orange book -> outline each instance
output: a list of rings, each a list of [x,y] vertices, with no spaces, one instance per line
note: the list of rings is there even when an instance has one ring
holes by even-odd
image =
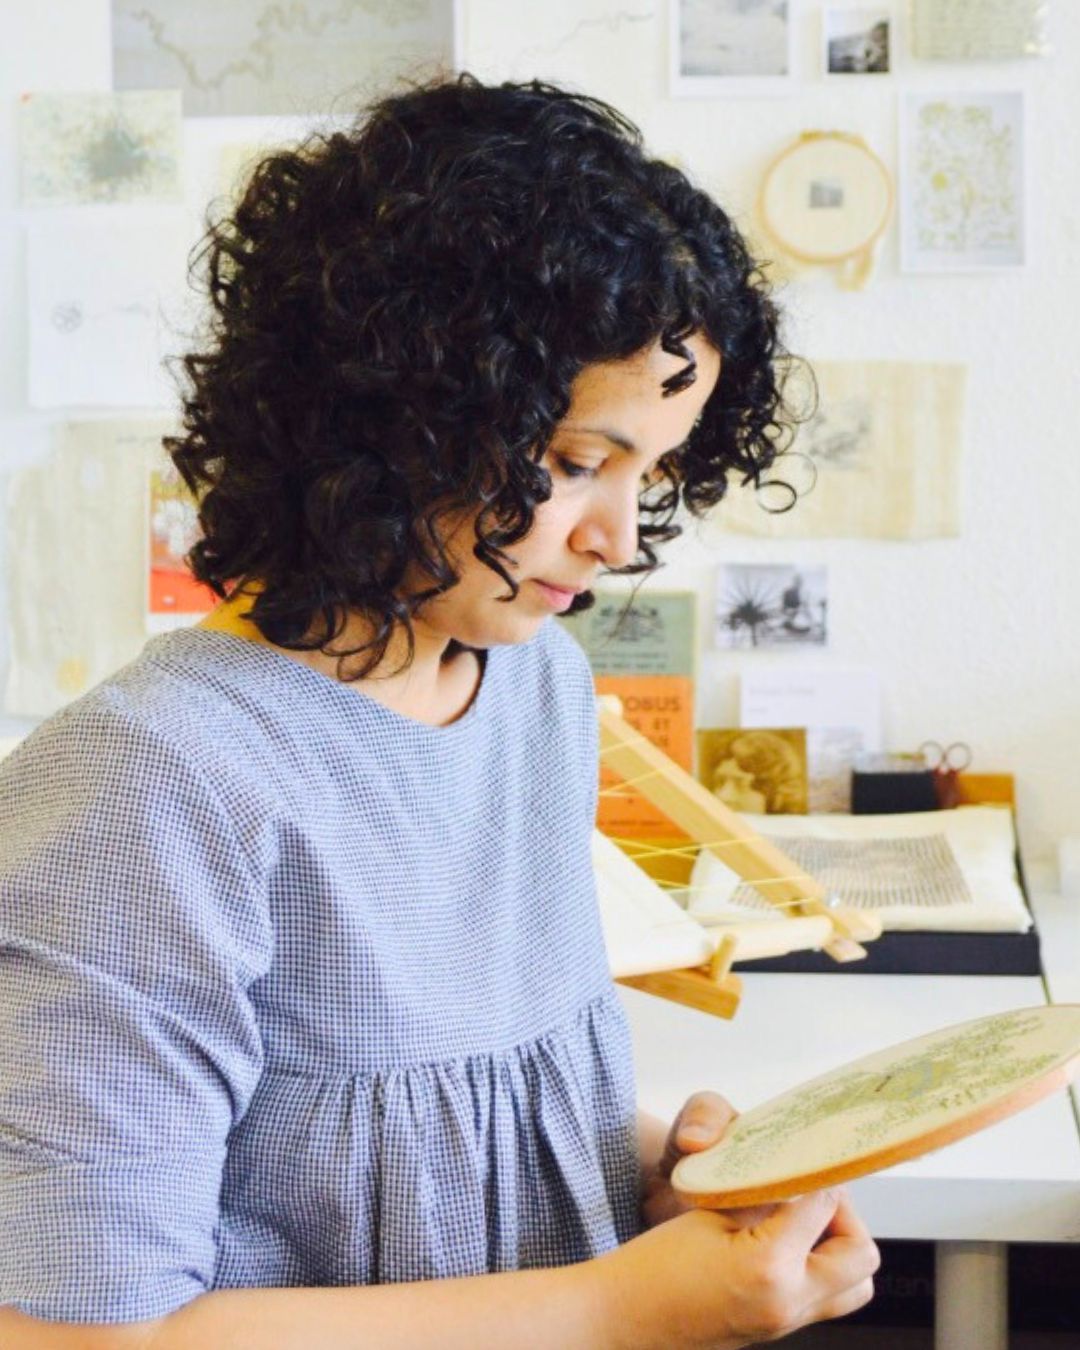
[[[665,675],[596,676],[597,693],[604,695],[616,695],[622,702],[623,718],[688,772],[692,772],[694,734],[693,717],[693,680],[687,676]],[[602,768],[600,797],[597,824],[602,832],[616,840],[626,839],[675,842],[685,839],[670,821],[630,786],[622,790],[615,776]]]

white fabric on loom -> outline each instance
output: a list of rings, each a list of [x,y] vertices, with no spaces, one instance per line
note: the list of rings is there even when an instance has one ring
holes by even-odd
[[[910,892],[905,894],[902,885],[891,903],[871,905],[887,930],[995,932],[1027,932],[1032,922],[1017,877],[1015,862],[1016,842],[1011,810],[1002,806],[967,806],[948,811],[865,816],[845,815],[757,815],[747,817],[755,829],[783,849],[798,841],[833,841],[865,844],[870,860],[867,870],[867,893],[874,887],[872,846],[883,841],[923,841],[935,844],[959,873],[966,896],[953,903],[928,903],[920,895],[925,878],[917,886],[913,870]],[[694,866],[688,897],[688,911],[701,922],[753,921],[774,916],[766,907],[752,908],[734,901],[741,880],[713,854],[703,850]],[[857,893],[843,896],[844,904],[861,904]],[[817,876],[828,886],[828,877]]]

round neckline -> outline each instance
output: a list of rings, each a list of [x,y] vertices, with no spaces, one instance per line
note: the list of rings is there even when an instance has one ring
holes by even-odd
[[[239,652],[245,660],[269,670],[286,673],[311,688],[336,699],[343,698],[348,701],[345,706],[368,711],[416,734],[446,737],[474,722],[487,698],[488,687],[492,680],[491,661],[494,649],[481,652],[481,675],[472,698],[460,715],[450,722],[442,724],[428,723],[400,712],[347,682],[335,680],[302,662],[297,661],[269,646],[230,632],[191,625],[161,635],[157,640],[167,645],[171,642],[203,644],[222,653]]]

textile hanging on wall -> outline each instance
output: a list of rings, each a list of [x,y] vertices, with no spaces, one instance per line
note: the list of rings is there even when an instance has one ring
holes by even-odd
[[[871,277],[878,247],[893,210],[893,184],[887,168],[860,136],[845,132],[807,131],[785,148],[767,167],[757,206],[763,227],[792,266],[825,266],[835,267],[839,285],[849,289],[862,289]]]
[[[911,33],[913,55],[919,59],[963,60],[1007,59],[1046,55],[1049,51],[1046,26],[1049,7],[1047,0],[912,0]]]
[[[22,470],[12,481],[9,497],[7,577],[9,582],[10,660],[4,710],[13,716],[48,716],[134,657],[145,642],[146,477],[148,465],[161,459],[161,437],[174,428],[167,418],[133,421],[106,420],[65,424],[56,428],[52,452],[45,461]]]
[[[910,539],[953,537],[960,533],[959,478],[966,366],[922,363],[822,361],[812,364],[817,383],[817,410],[799,427],[790,452],[778,459],[757,490],[733,486],[717,512],[716,521],[724,531],[780,538],[808,537]]]

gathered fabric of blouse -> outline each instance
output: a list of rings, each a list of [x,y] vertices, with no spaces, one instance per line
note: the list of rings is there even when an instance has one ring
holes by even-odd
[[[45,1319],[105,1323],[160,1318],[209,1289],[408,1281],[572,1263],[606,1251],[639,1231],[634,1085],[628,1031],[607,967],[588,855],[596,792],[596,722],[590,673],[574,641],[550,622],[528,644],[491,649],[477,695],[464,716],[444,728],[420,724],[268,647],[198,627],[154,638],[134,663],[41,726],[0,767],[0,1302]]]

